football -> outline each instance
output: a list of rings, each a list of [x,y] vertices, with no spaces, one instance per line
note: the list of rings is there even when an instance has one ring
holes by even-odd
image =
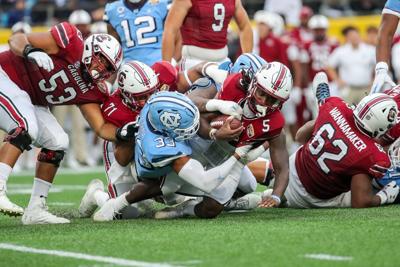
[[[211,127],[217,129],[221,128],[223,124],[224,124],[226,120],[229,116],[227,115],[220,115],[213,119],[212,118],[211,124],[210,122]],[[239,119],[235,118],[231,121],[230,126],[232,130],[233,130],[238,128],[242,126],[242,122]]]

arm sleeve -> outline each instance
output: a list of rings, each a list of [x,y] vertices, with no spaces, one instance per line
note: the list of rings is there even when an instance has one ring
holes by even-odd
[[[232,156],[222,164],[209,170],[205,171],[201,163],[197,160],[191,159],[185,164],[178,174],[183,180],[187,182],[206,193],[209,193],[219,186],[230,173],[233,169],[234,170],[239,168],[233,168],[237,165],[243,165],[236,158]]]

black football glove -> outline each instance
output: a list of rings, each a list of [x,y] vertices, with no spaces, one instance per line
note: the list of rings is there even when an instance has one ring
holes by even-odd
[[[134,140],[139,129],[139,118],[136,119],[138,120],[127,123],[121,127],[118,128],[116,132],[116,137],[118,141],[126,142],[133,141],[135,141]]]

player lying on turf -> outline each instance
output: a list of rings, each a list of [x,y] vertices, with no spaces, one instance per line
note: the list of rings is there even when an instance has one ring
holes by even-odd
[[[21,153],[33,145],[43,148],[39,154],[33,187],[32,196],[22,219],[23,224],[56,223],[68,223],[67,219],[57,217],[47,211],[46,199],[58,167],[68,146],[68,137],[51,113],[48,106],[77,104],[89,124],[99,136],[105,139],[114,141],[118,136],[115,126],[105,122],[101,114],[100,104],[108,97],[103,92],[103,81],[112,75],[119,68],[122,58],[122,51],[118,42],[111,36],[104,34],[91,35],[84,41],[79,31],[73,26],[67,23],[62,23],[54,26],[47,32],[13,35],[9,40],[11,50],[0,54],[0,84],[2,112],[0,116],[0,127],[9,133],[0,151],[0,211],[7,214],[21,214],[23,210],[11,202],[6,195],[6,182],[16,161]]]
[[[140,62],[136,61],[126,63],[122,66],[117,76],[118,86],[118,90],[106,100],[102,107],[103,116],[105,120],[119,127],[136,120],[140,111],[151,94],[159,90],[172,90],[188,88],[191,83],[191,79],[196,79],[201,76],[203,63],[187,71],[178,73],[174,67],[169,63],[165,61],[155,63],[151,68]],[[110,197],[114,198],[128,191],[137,182],[136,171],[132,171],[132,167],[130,163],[133,155],[125,158],[118,156],[119,152],[127,148],[126,143],[114,143],[105,141],[104,146],[104,159],[107,177],[109,182],[108,187],[108,195],[104,190],[104,185],[98,178],[91,181],[81,202],[79,209],[80,216],[85,217],[90,217],[97,207],[101,207]],[[212,107],[226,114],[240,116],[241,110],[237,103],[230,101],[214,101]],[[139,212],[133,212],[134,208],[129,208],[122,212],[122,217],[127,218],[132,215],[137,216]],[[218,135],[232,135],[231,131],[225,131]],[[171,197],[168,202],[177,200]],[[114,151],[116,154],[114,158]]]
[[[382,178],[390,166],[390,161],[387,154],[375,139],[380,137],[388,130],[395,125],[398,112],[398,108],[393,98],[385,94],[374,94],[364,97],[353,111],[341,98],[330,96],[327,78],[324,73],[318,73],[314,79],[314,86],[319,104],[319,113],[316,119],[305,124],[298,132],[296,138],[305,144],[294,154],[290,158],[290,173],[289,184],[285,194],[287,201],[287,206],[297,208],[311,208],[348,207],[361,208],[377,206],[392,203],[395,199],[399,192],[399,187],[392,181],[376,194],[374,194],[371,183],[372,178],[378,179]],[[266,206],[262,202],[260,206]]]
[[[196,134],[199,127],[199,112],[196,106],[184,95],[171,92],[160,92],[151,97],[141,112],[139,124],[140,125],[135,147],[135,165],[140,181],[132,190],[114,199],[109,199],[93,217],[95,221],[111,221],[124,207],[142,200],[161,195],[161,177],[173,171],[190,184],[205,192],[210,192],[222,183],[237,183],[243,163],[239,161],[250,150],[250,146],[243,146],[235,150],[235,154],[218,167],[205,171],[201,163],[196,160],[190,158],[192,150],[187,140],[191,139]]]
[[[244,77],[242,73],[234,74],[228,77],[225,81],[218,100],[237,101],[243,108],[242,122],[246,130],[240,133],[238,140],[234,141],[229,144],[225,142],[209,142],[200,138],[193,138],[190,142],[194,152],[193,157],[210,167],[217,165],[237,147],[246,144],[256,145],[268,140],[271,144],[271,151],[272,159],[277,165],[276,173],[278,177],[275,186],[274,196],[270,200],[270,206],[279,206],[280,199],[287,185],[288,165],[288,155],[286,150],[284,133],[282,131],[283,119],[279,110],[282,104],[289,96],[292,84],[291,74],[285,66],[276,61],[259,69],[253,77]],[[201,192],[172,173],[167,176],[162,187],[163,194],[167,195],[172,192],[199,196],[203,196],[203,200],[199,203],[193,199],[173,208],[169,208],[156,213],[156,218],[173,218],[190,215],[196,215],[200,217],[212,218],[217,216],[223,209],[225,204],[230,201],[237,188],[245,193],[254,191],[257,183],[251,171],[246,166],[241,172],[240,178],[236,183],[222,184],[210,193]],[[213,87],[208,89],[194,90],[188,95],[194,98],[202,111],[210,111],[210,98],[214,96],[217,88]],[[220,139],[215,130],[208,127],[200,133],[205,138]],[[203,128],[205,123],[203,119],[202,124]],[[248,92],[244,90],[250,88]]]

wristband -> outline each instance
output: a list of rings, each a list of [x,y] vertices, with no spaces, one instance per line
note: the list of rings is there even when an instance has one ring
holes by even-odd
[[[381,61],[377,63],[375,67],[375,71],[378,71],[383,70],[388,71],[389,68],[388,67],[387,63],[383,61]]]
[[[281,203],[281,200],[279,196],[273,194],[272,193],[271,198],[277,202],[278,203],[278,207]]]
[[[211,140],[216,140],[216,138],[215,134],[217,131],[218,130],[214,128],[211,128],[210,132],[209,130],[209,136]]]
[[[44,50],[42,49],[33,47],[31,44],[27,44],[24,48],[22,53],[23,57],[27,59],[29,54],[32,52],[41,51],[39,52],[44,52]]]

